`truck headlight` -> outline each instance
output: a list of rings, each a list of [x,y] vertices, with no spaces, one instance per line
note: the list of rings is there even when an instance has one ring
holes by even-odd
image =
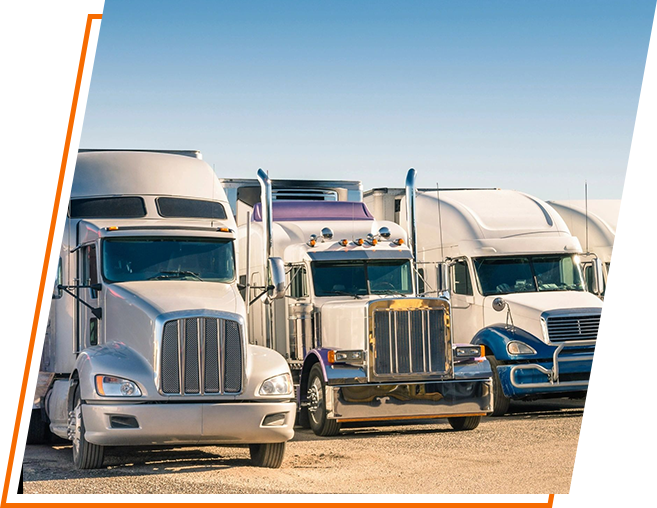
[[[362,363],[364,358],[363,350],[330,350],[328,353],[328,361],[330,364],[339,363]]]
[[[290,374],[286,373],[268,379],[263,382],[259,390],[259,395],[291,395],[293,392],[293,386]]]
[[[522,342],[518,341],[512,341],[507,344],[507,352],[511,355],[533,355],[537,352],[530,346]]]
[[[137,397],[143,395],[135,382],[127,379],[103,375],[96,375],[95,380],[97,393],[101,396],[112,397]]]
[[[455,349],[455,356],[458,358],[479,358],[484,356],[483,346],[477,345],[473,345],[471,346],[457,346]]]

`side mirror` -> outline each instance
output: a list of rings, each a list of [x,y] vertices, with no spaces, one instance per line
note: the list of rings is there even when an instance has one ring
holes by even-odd
[[[102,290],[102,284],[98,282],[96,283],[92,283],[90,286],[91,289],[95,291],[99,291]]]
[[[505,300],[504,299],[500,297],[496,297],[493,301],[492,303],[492,307],[495,311],[500,312],[504,310],[506,306],[507,305]]]
[[[596,257],[593,261],[593,277],[592,292],[600,297],[604,292],[604,277],[603,272],[602,263],[600,259]]]
[[[270,257],[269,262],[270,286],[268,290],[268,295],[271,300],[282,298],[285,294],[285,268],[283,260],[279,257]]]

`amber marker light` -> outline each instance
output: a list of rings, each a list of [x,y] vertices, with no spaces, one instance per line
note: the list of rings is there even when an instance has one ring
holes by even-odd
[[[112,226],[107,228],[108,231],[116,231],[120,228],[117,226]]]
[[[217,230],[221,232],[225,232],[227,233],[232,231],[228,228],[222,228],[224,227],[220,228]]]
[[[339,244],[343,246],[347,246],[348,245],[348,241],[347,239],[344,239],[340,240]]]
[[[403,238],[400,238],[395,241],[395,243],[398,245],[403,245],[404,243],[404,242]]]
[[[364,244],[364,240],[361,238],[359,238],[355,240],[354,243],[360,246],[362,246]]]

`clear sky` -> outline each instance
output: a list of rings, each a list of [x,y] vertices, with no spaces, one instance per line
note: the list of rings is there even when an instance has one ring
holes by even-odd
[[[402,186],[407,168],[416,167],[420,186],[465,187],[502,187],[525,191],[546,199],[583,198],[584,179],[588,180],[590,198],[617,198],[621,196],[655,7],[655,0],[394,1],[143,1],[135,2],[106,0],[82,137],[81,147],[95,148],[199,149],[220,177],[254,177],[258,166],[268,170],[272,178],[361,179],[365,188]]]

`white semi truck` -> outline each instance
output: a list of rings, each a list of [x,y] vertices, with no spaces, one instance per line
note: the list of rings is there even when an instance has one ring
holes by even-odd
[[[284,456],[285,442],[292,438],[296,412],[290,370],[284,358],[273,350],[249,344],[245,305],[238,290],[235,248],[236,228],[225,194],[212,169],[192,153],[150,153],[146,151],[97,151],[78,155],[50,313],[32,419],[32,435],[42,435],[46,424],[55,435],[73,441],[73,463],[81,469],[101,467],[105,446],[197,445],[210,444],[249,444],[252,461],[258,466],[279,467]]]
[[[586,283],[589,290],[603,299],[607,282],[620,207],[620,200],[602,199],[598,200],[576,200],[548,201],[549,205],[557,211],[568,227],[571,233],[579,239],[584,251],[580,257]]]
[[[258,344],[273,348],[285,356],[291,367],[300,405],[299,421],[321,436],[337,435],[343,422],[446,418],[455,430],[473,430],[492,409],[492,373],[480,347],[454,344],[451,333],[451,311],[448,299],[440,297],[421,297],[417,295],[413,259],[405,231],[393,222],[375,220],[362,202],[360,182],[326,182],[318,181],[274,182],[260,169],[257,180],[221,180],[228,193],[236,199],[240,259],[238,265],[245,298],[249,305],[250,338]],[[271,277],[266,260],[273,257],[282,259],[287,273],[286,299],[272,300],[263,295]]]
[[[410,170],[405,189],[374,189],[365,193],[364,200],[377,219],[392,220],[407,227],[416,248],[422,284],[421,291],[430,294],[443,290],[450,291],[454,340],[483,346],[494,371],[494,415],[502,415],[507,411],[511,400],[584,395],[587,388],[601,311],[601,300],[585,290],[579,258],[582,252],[579,241],[571,235],[562,218],[545,202],[521,192],[496,189],[424,189],[417,193],[414,187],[415,171]]]

